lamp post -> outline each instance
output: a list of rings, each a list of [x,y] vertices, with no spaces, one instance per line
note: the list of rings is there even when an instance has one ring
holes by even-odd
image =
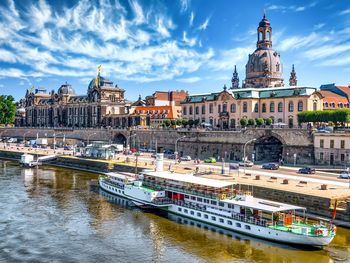
[[[93,133],[88,135],[87,138],[87,145],[89,145],[89,140],[92,135],[96,135],[96,132]]]
[[[243,155],[244,155],[243,159],[244,165],[244,174],[246,174],[246,148],[247,144],[252,143],[250,142],[256,141],[255,137],[254,139],[248,140],[244,145],[244,151]]]
[[[177,149],[177,145],[178,141],[186,137],[187,136],[183,136],[181,137],[177,139],[176,138],[175,147],[175,154],[174,152],[175,156],[175,165],[177,162],[177,158],[178,154]]]
[[[126,147],[127,148],[130,150],[130,141],[131,137],[133,137],[137,135],[135,134],[131,134],[133,135],[129,135],[127,138]]]
[[[62,134],[63,136],[63,146],[65,143],[65,134],[63,133],[57,133],[59,134],[54,133],[53,136],[54,137],[53,140],[53,148],[55,152],[56,148],[56,136]]]

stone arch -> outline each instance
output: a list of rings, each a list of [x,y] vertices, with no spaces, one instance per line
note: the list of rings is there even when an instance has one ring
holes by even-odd
[[[114,142],[117,144],[123,144],[125,147],[127,138],[121,133],[117,133],[119,134],[116,134],[114,138]]]
[[[279,135],[275,134],[274,135],[270,134],[271,135],[266,135],[259,138],[255,141],[254,145],[255,161],[276,162],[277,162],[282,158],[283,154],[283,149],[284,141]]]

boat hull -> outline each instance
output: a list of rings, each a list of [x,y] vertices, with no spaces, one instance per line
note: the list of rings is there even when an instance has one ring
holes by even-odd
[[[107,183],[102,179],[100,179],[99,182],[99,186],[104,190],[112,194],[126,198],[127,198],[124,193],[124,189],[117,187]]]

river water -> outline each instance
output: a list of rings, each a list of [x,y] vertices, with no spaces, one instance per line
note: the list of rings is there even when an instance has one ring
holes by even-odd
[[[93,183],[97,178],[96,174],[67,169],[47,167],[36,169],[23,169],[14,162],[0,160],[0,262],[167,262],[314,262],[319,263],[328,262],[350,262],[350,230],[338,227],[338,234],[330,246],[323,249],[301,249],[252,238],[223,230],[187,219],[170,215],[149,213],[128,206],[128,201],[111,195],[102,191]]]

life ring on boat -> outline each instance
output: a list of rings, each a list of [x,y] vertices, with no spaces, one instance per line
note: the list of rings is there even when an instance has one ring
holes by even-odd
[[[221,196],[221,200],[226,199],[226,194],[222,194]]]

